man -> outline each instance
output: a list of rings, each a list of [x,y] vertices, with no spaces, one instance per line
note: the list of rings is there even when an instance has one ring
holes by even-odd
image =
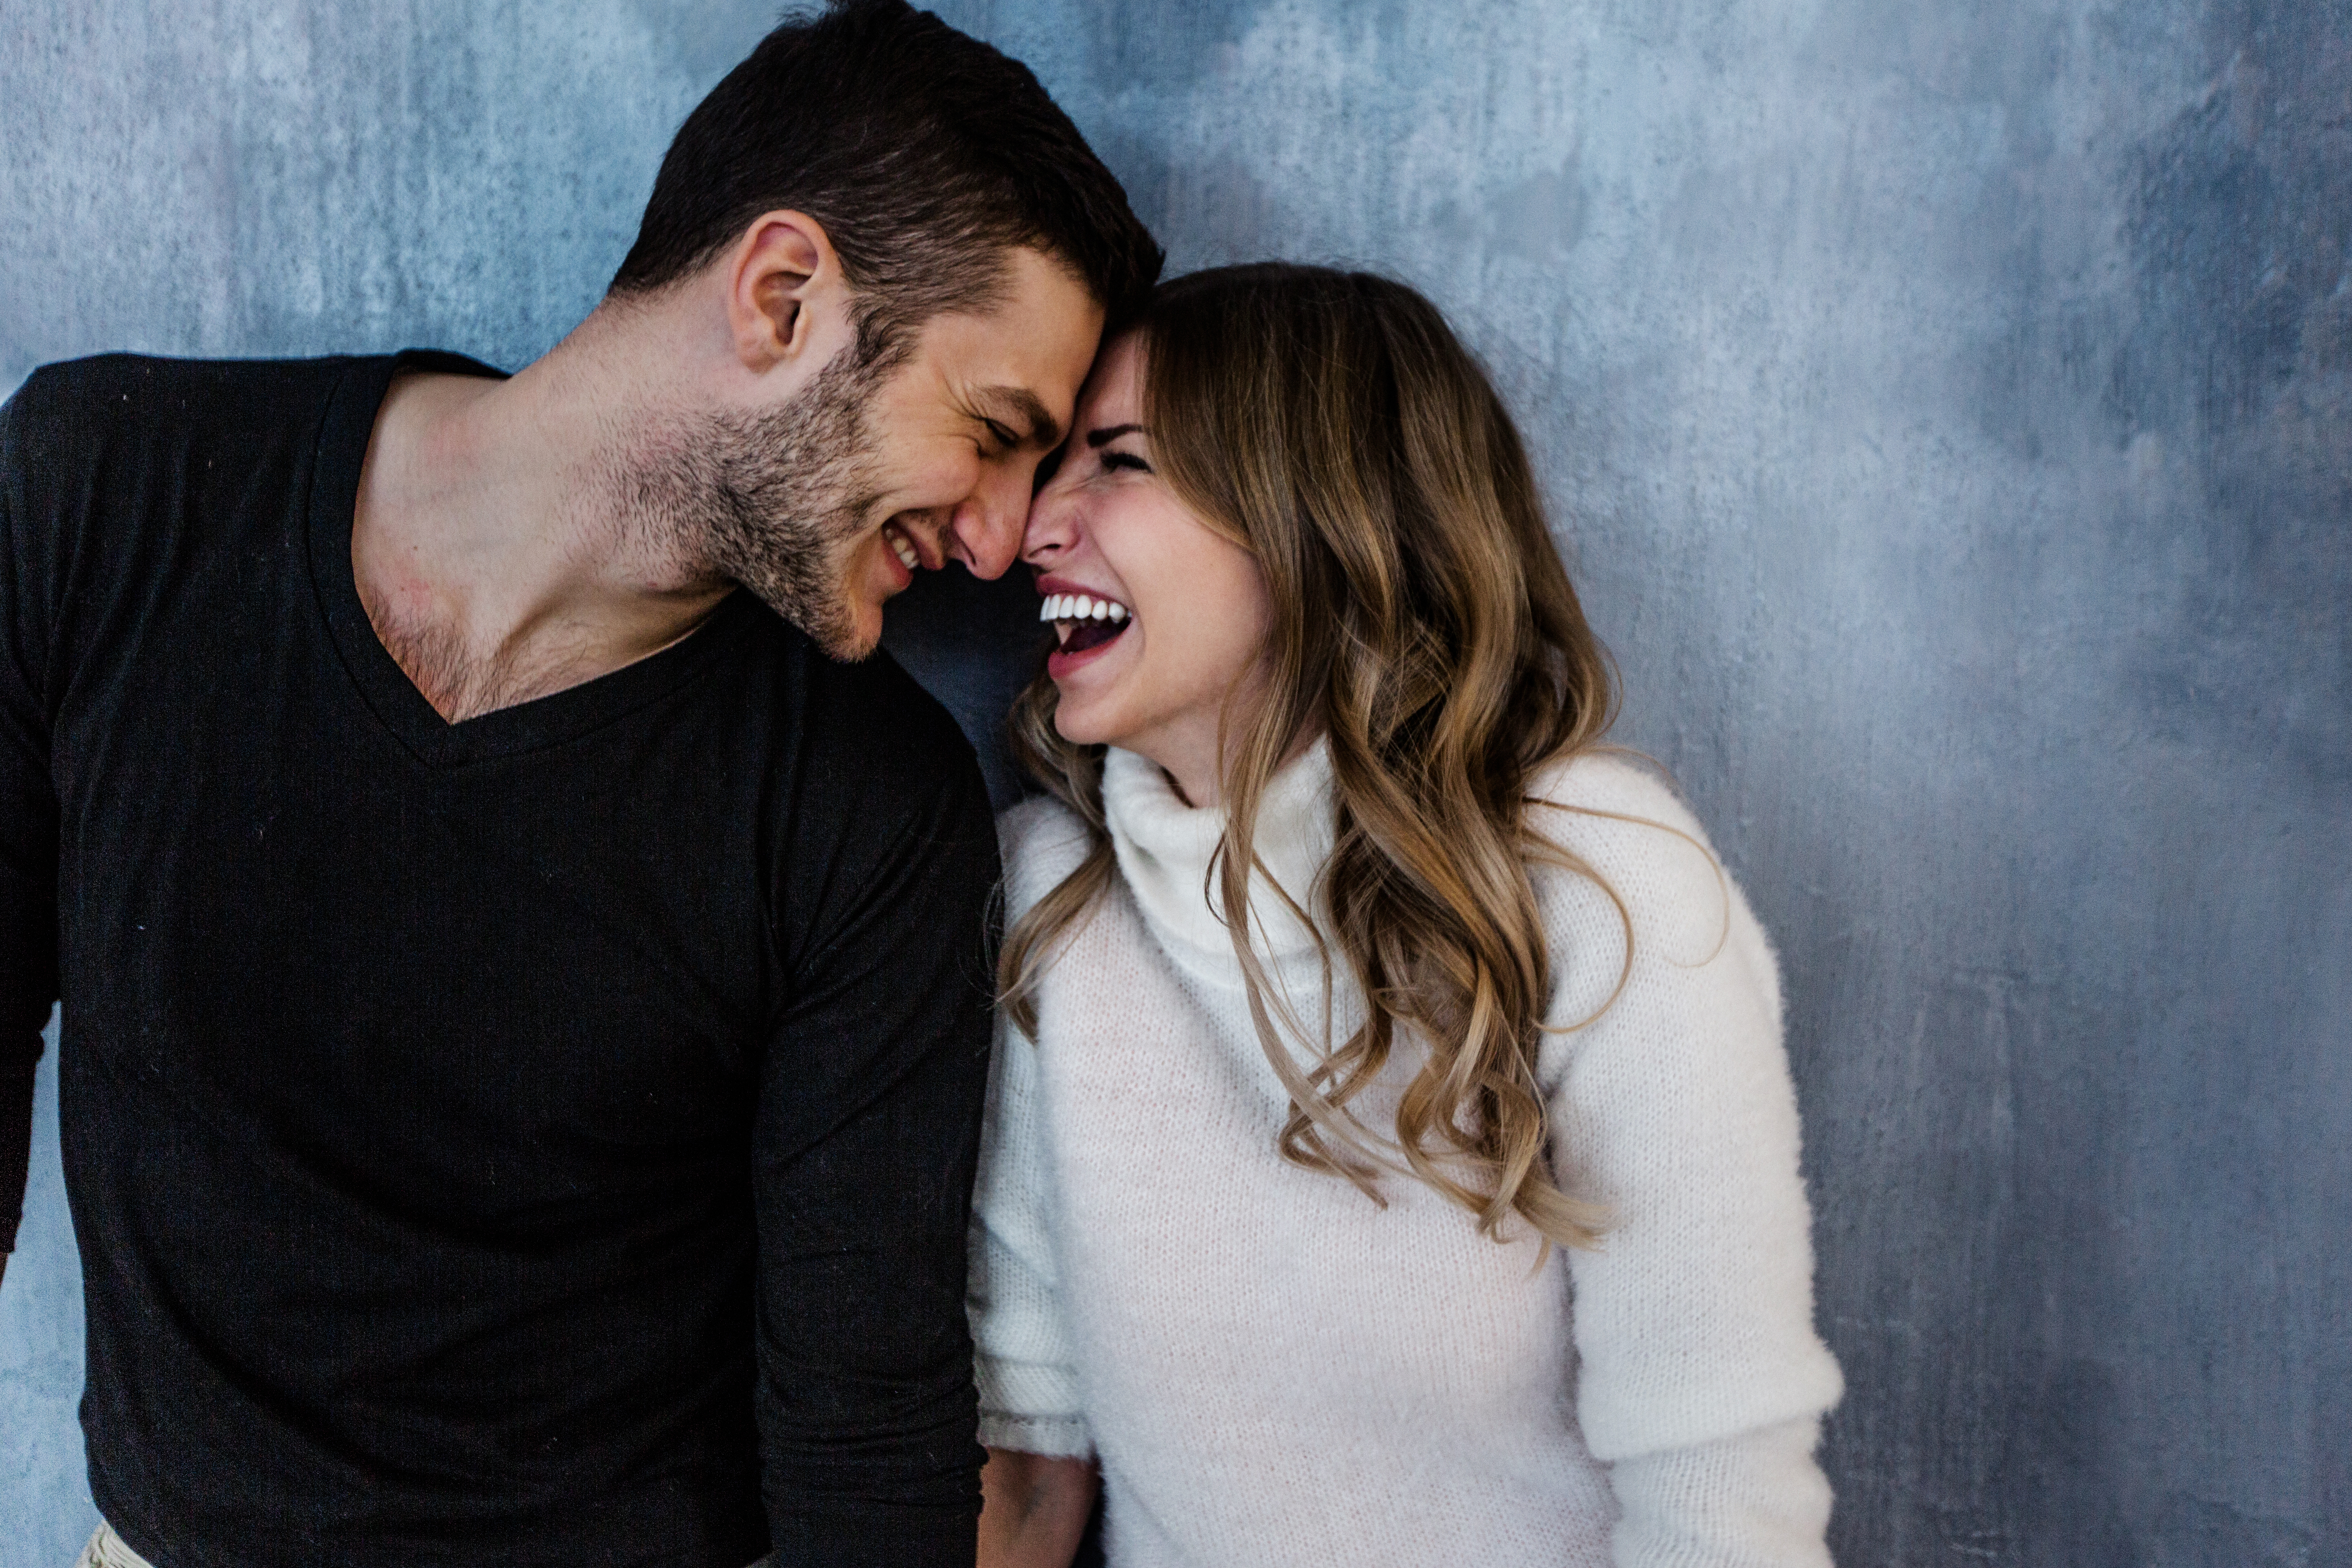
[[[970,1564],[979,1458],[964,1308],[964,1231],[986,1051],[993,831],[973,755],[936,703],[874,649],[885,600],[950,558],[992,577],[1013,559],[1035,464],[1059,440],[1101,329],[1150,287],[1160,256],[1110,176],[1024,68],[896,0],[853,0],[770,36],[679,132],[610,297],[558,348],[509,380],[445,354],[254,365],[103,358],[38,372],[0,418],[0,1216],[16,1213],[38,1030],[62,996],[61,1119],[89,1312],[85,1431],[109,1554],[177,1568],[287,1564]]]

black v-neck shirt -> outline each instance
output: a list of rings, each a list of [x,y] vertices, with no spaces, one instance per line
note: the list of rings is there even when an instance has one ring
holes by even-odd
[[[985,1074],[994,834],[977,763],[952,720],[886,656],[843,666],[742,592],[677,645],[587,684],[452,726],[431,709],[374,637],[353,585],[349,543],[361,466],[382,396],[400,368],[491,372],[446,355],[204,364],[117,355],[43,369],[0,412],[0,1215],[14,1234],[41,1026],[62,997],[61,1108],[66,1177],[86,1275],[89,1482],[105,1517],[159,1568],[642,1564],[740,1568],[774,1544],[778,1563],[969,1568],[981,1458],[963,1300],[966,1221]]]

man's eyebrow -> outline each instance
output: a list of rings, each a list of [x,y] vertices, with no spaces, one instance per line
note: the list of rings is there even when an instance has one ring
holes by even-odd
[[[1038,397],[1025,387],[992,386],[983,390],[982,397],[1004,415],[1026,426],[1021,444],[1049,450],[1061,444],[1062,435],[1059,425]]]
[[[1087,434],[1086,440],[1089,448],[1098,448],[1126,435],[1145,432],[1145,426],[1139,424],[1128,424],[1095,429]]]

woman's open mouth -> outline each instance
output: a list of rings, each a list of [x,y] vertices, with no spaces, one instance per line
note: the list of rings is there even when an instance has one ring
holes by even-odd
[[[1054,624],[1062,655],[1075,655],[1107,645],[1123,635],[1132,622],[1128,606],[1108,599],[1087,594],[1056,593],[1046,595],[1040,611],[1039,620]]]

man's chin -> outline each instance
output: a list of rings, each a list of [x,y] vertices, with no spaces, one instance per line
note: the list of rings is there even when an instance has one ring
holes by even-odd
[[[869,658],[878,649],[880,643],[880,630],[878,626],[869,634],[861,634],[854,637],[836,641],[818,639],[818,647],[828,657],[837,662],[847,664],[860,662]]]
[[[824,654],[837,662],[855,663],[871,657],[879,646],[884,625],[883,608],[880,605],[862,605],[839,603],[819,623],[801,626]]]
[[[839,663],[856,663],[871,656],[879,646],[883,626],[882,605],[876,604],[859,604],[843,595],[820,604],[792,592],[763,592],[752,584],[742,584],[784,621],[809,637],[824,655]]]

